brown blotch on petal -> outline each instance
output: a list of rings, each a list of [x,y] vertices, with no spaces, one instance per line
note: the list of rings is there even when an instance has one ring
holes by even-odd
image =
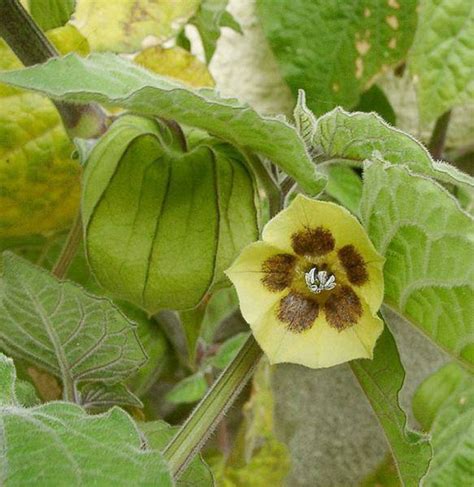
[[[277,254],[265,260],[262,266],[262,270],[265,274],[261,280],[265,287],[271,291],[276,292],[284,290],[291,284],[294,265],[296,260],[295,256],[288,254]]]
[[[292,332],[299,333],[311,328],[319,312],[319,306],[316,301],[308,298],[301,294],[293,292],[290,292],[288,295],[281,299],[277,315],[279,320],[287,324],[287,328]]]
[[[366,267],[365,261],[353,245],[347,245],[338,250],[338,255],[339,259],[346,272],[350,283],[358,286],[362,285],[368,281],[368,273]]]
[[[357,322],[362,315],[362,306],[359,298],[351,287],[343,285],[334,289],[325,303],[324,308],[329,325],[341,331],[357,323]]]
[[[293,250],[299,255],[320,256],[328,253],[334,249],[335,245],[334,237],[330,231],[322,227],[315,228],[307,228],[304,230],[293,234],[291,238]]]

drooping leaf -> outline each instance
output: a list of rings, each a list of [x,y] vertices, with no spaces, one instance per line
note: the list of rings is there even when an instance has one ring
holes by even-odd
[[[373,113],[348,113],[341,109],[336,109],[318,119],[313,139],[313,146],[316,153],[320,155],[322,160],[329,159],[344,159],[348,162],[361,164],[366,159],[380,158],[393,164],[402,164],[407,166],[414,172],[432,177],[444,182],[462,186],[474,192],[474,179],[449,164],[432,160],[427,150],[414,138],[398,129],[389,126],[381,117]]]
[[[96,146],[89,160],[84,177],[82,211],[88,259],[97,280],[113,295],[130,301],[153,313],[161,309],[186,310],[197,306],[211,286],[223,283],[223,270],[228,267],[242,248],[257,237],[258,232],[254,196],[254,182],[237,150],[229,152],[211,139],[187,150],[183,146],[182,134],[172,132],[166,124],[135,116],[125,116],[118,120]]]
[[[134,58],[134,62],[158,74],[173,78],[181,81],[190,86],[199,88],[204,87],[213,87],[215,83],[207,68],[207,66],[191,53],[180,47],[164,48],[157,46],[153,46],[142,51]]]
[[[428,121],[434,120],[446,111],[455,106],[474,100],[474,85],[473,81],[474,71],[474,9],[471,0],[421,0],[420,5],[420,15],[414,43],[409,56],[409,68],[416,77],[416,83],[419,107],[422,118]]]
[[[0,283],[0,313],[2,317],[2,326],[0,332],[0,348],[11,355],[28,361],[62,380],[65,389],[89,381],[104,382],[110,384],[118,383],[133,374],[144,362],[146,357],[136,335],[135,325],[131,322],[106,299],[99,299],[85,293],[79,286],[67,281],[61,282],[46,272],[9,253],[3,253],[3,274]]]
[[[431,449],[427,437],[406,428],[406,416],[398,403],[398,395],[403,383],[405,375],[394,339],[386,326],[384,331],[377,344],[373,360],[362,359],[351,362],[351,367],[380,422],[392,451],[402,485],[408,487],[415,487],[419,485],[428,468],[431,457]]]
[[[209,468],[198,454],[184,471],[176,483],[177,487],[212,487],[215,485],[212,473]],[[151,422],[139,423],[140,430],[144,433],[149,444],[152,448],[160,450],[164,448],[174,435],[178,431],[179,427],[173,427],[162,421],[153,421]]]
[[[92,0],[79,0],[75,15],[75,19],[78,26],[88,39],[94,51],[132,52],[138,50],[144,38],[148,36],[153,36],[161,43],[172,37],[179,32],[188,19],[194,14],[199,4],[199,0],[168,1],[164,0],[122,0],[118,2],[112,2]]]
[[[428,474],[424,483],[427,487],[441,487],[447,485],[468,485],[472,482],[474,471],[474,381],[472,376],[452,362],[441,369],[423,382],[415,394],[413,405],[415,415],[422,425],[430,431],[432,437],[433,457]]]
[[[216,49],[217,41],[220,36],[220,31],[222,26],[231,27],[238,32],[241,32],[240,27],[233,18],[230,13],[226,11],[228,0],[201,0],[199,8],[195,16],[191,19],[191,23],[195,25],[200,35],[204,50],[206,61],[209,64]]]
[[[75,7],[75,0],[28,0],[30,14],[42,30],[46,31],[52,29],[63,26],[67,23],[74,11]]]
[[[385,256],[386,262],[384,267],[385,287],[385,301],[453,356],[471,365],[474,361],[473,323],[474,309],[474,263],[473,258],[474,226],[472,217],[463,211],[453,197],[439,185],[425,177],[413,174],[405,167],[374,162],[365,169],[361,211],[362,220],[377,250]]]
[[[0,238],[20,237],[66,229],[77,210],[79,199],[80,165],[71,158],[73,147],[63,128],[59,115],[51,102],[42,96],[17,89],[4,85],[0,85]],[[83,54],[88,52],[87,40],[73,27],[69,25],[49,32],[48,37],[62,53],[75,50]],[[4,41],[0,39],[0,70],[19,69],[22,65]]]
[[[416,0],[410,0],[381,2],[377,0],[362,2],[343,2],[336,0],[280,0],[277,5],[271,0],[261,0],[257,2],[259,18],[284,77],[295,95],[300,87],[307,92],[308,105],[318,116],[339,105],[350,108],[357,104],[361,92],[365,91],[377,74],[404,59],[413,39],[416,22]]]
[[[137,427],[130,417],[121,409],[115,408],[101,415],[89,416],[79,406],[64,402],[54,402],[26,409],[17,401],[16,374],[12,360],[0,354],[0,421],[2,426],[0,436],[2,447],[3,460],[0,465],[2,484],[11,487],[28,485],[33,481],[38,485],[75,486],[95,485],[136,486],[158,485],[166,487],[174,485],[166,464],[159,451],[145,448]]]
[[[259,116],[252,108],[240,104],[237,100],[221,98],[217,93],[207,89],[191,90],[153,74],[121,58],[108,54],[93,54],[84,60],[73,55],[51,60],[45,64],[24,69],[19,71],[0,73],[0,81],[21,87],[39,91],[50,97],[80,103],[92,102],[108,103],[146,115],[156,115],[175,120],[179,123],[200,128],[237,146],[260,154],[268,158],[299,183],[303,190],[311,194],[319,194],[324,184],[322,176],[316,174],[303,143],[295,129],[280,119]]]
[[[166,395],[166,400],[174,404],[193,403],[201,399],[207,391],[208,385],[202,372],[197,373],[187,377],[175,385]]]

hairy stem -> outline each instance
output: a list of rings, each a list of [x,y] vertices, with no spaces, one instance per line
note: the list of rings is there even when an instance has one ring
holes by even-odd
[[[63,279],[66,275],[68,269],[77,251],[82,238],[82,224],[80,212],[79,211],[70,230],[65,243],[57,260],[51,272],[59,279]]]
[[[9,46],[25,66],[29,66],[45,62],[49,59],[58,55],[57,51],[18,0],[0,0],[0,36],[4,38]],[[92,138],[97,137],[106,131],[108,123],[106,115],[98,105],[92,104],[78,106],[63,102],[53,101],[62,119],[64,125],[70,137]]]
[[[449,110],[440,116],[437,120],[435,124],[431,138],[428,145],[429,150],[432,156],[435,160],[441,159],[443,154],[445,145],[448,128],[449,123],[451,115],[451,111]]]
[[[250,378],[262,354],[261,350],[251,334],[234,359],[220,375],[206,395],[196,407],[177,433],[167,445],[163,453],[174,477],[178,478],[195,455],[200,450]]]

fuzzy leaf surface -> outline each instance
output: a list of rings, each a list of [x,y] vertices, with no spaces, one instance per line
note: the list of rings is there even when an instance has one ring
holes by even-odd
[[[99,299],[85,293],[82,288],[68,281],[61,282],[45,271],[10,253],[3,253],[3,274],[0,283],[0,313],[2,317],[2,327],[0,333],[0,348],[11,355],[23,359],[60,378],[63,383],[77,384],[89,381],[115,384],[127,378],[143,364],[146,358],[136,333],[136,326],[130,321],[106,299]]]
[[[200,128],[241,148],[253,151],[268,158],[299,183],[308,194],[318,194],[324,185],[324,177],[316,174],[303,142],[294,128],[280,119],[261,116],[248,106],[240,104],[236,99],[222,98],[214,91],[208,89],[192,90],[147,71],[120,57],[109,54],[92,54],[86,59],[71,55],[51,60],[45,64],[11,72],[0,73],[0,81],[17,86],[37,91],[53,98],[80,103],[96,102],[114,105],[145,115],[158,116],[175,120],[179,123]]]
[[[136,486],[158,485],[162,487],[170,487],[174,485],[166,464],[159,451],[143,448],[143,442],[137,427],[131,418],[122,409],[114,408],[105,414],[90,416],[79,406],[64,402],[54,402],[26,409],[17,401],[16,372],[12,360],[0,353],[0,413],[2,456],[0,471],[3,485],[10,487],[29,485],[34,478],[37,485],[54,485],[60,487],[95,485]]]
[[[419,328],[436,343],[454,357],[472,366],[474,359],[474,271],[474,223],[472,217],[462,210],[455,199],[443,188],[428,178],[413,174],[405,167],[374,162],[366,167],[364,174],[364,184],[361,205],[362,221],[375,247],[387,259],[384,267],[385,287],[385,301],[399,313]]]

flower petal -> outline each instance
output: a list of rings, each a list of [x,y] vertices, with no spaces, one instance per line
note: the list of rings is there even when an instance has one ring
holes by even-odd
[[[260,241],[251,244],[245,248],[226,273],[236,288],[239,299],[241,312],[245,320],[250,323],[256,321],[288,292],[285,284],[289,284],[294,263],[294,257],[290,254],[284,253],[279,249],[264,242]]]
[[[321,368],[333,366],[358,358],[372,358],[375,344],[383,329],[383,322],[378,316],[373,315],[368,305],[362,301],[362,314],[357,323],[350,327],[340,330],[329,324],[324,313],[320,309],[313,326],[301,331],[291,329],[286,322],[281,320],[280,302],[276,303],[256,321],[250,324],[253,333],[257,341],[272,364],[287,362],[300,364],[312,368]]]
[[[331,251],[331,241],[335,241],[333,247],[335,251],[343,250],[337,261],[340,270],[357,291],[367,302],[371,310],[375,313],[380,307],[383,297],[383,275],[382,271],[384,259],[375,249],[362,226],[355,217],[344,208],[333,203],[314,200],[299,194],[288,207],[277,215],[265,226],[262,236],[264,241],[279,248],[288,253],[300,253],[306,250],[320,255],[324,255]]]

